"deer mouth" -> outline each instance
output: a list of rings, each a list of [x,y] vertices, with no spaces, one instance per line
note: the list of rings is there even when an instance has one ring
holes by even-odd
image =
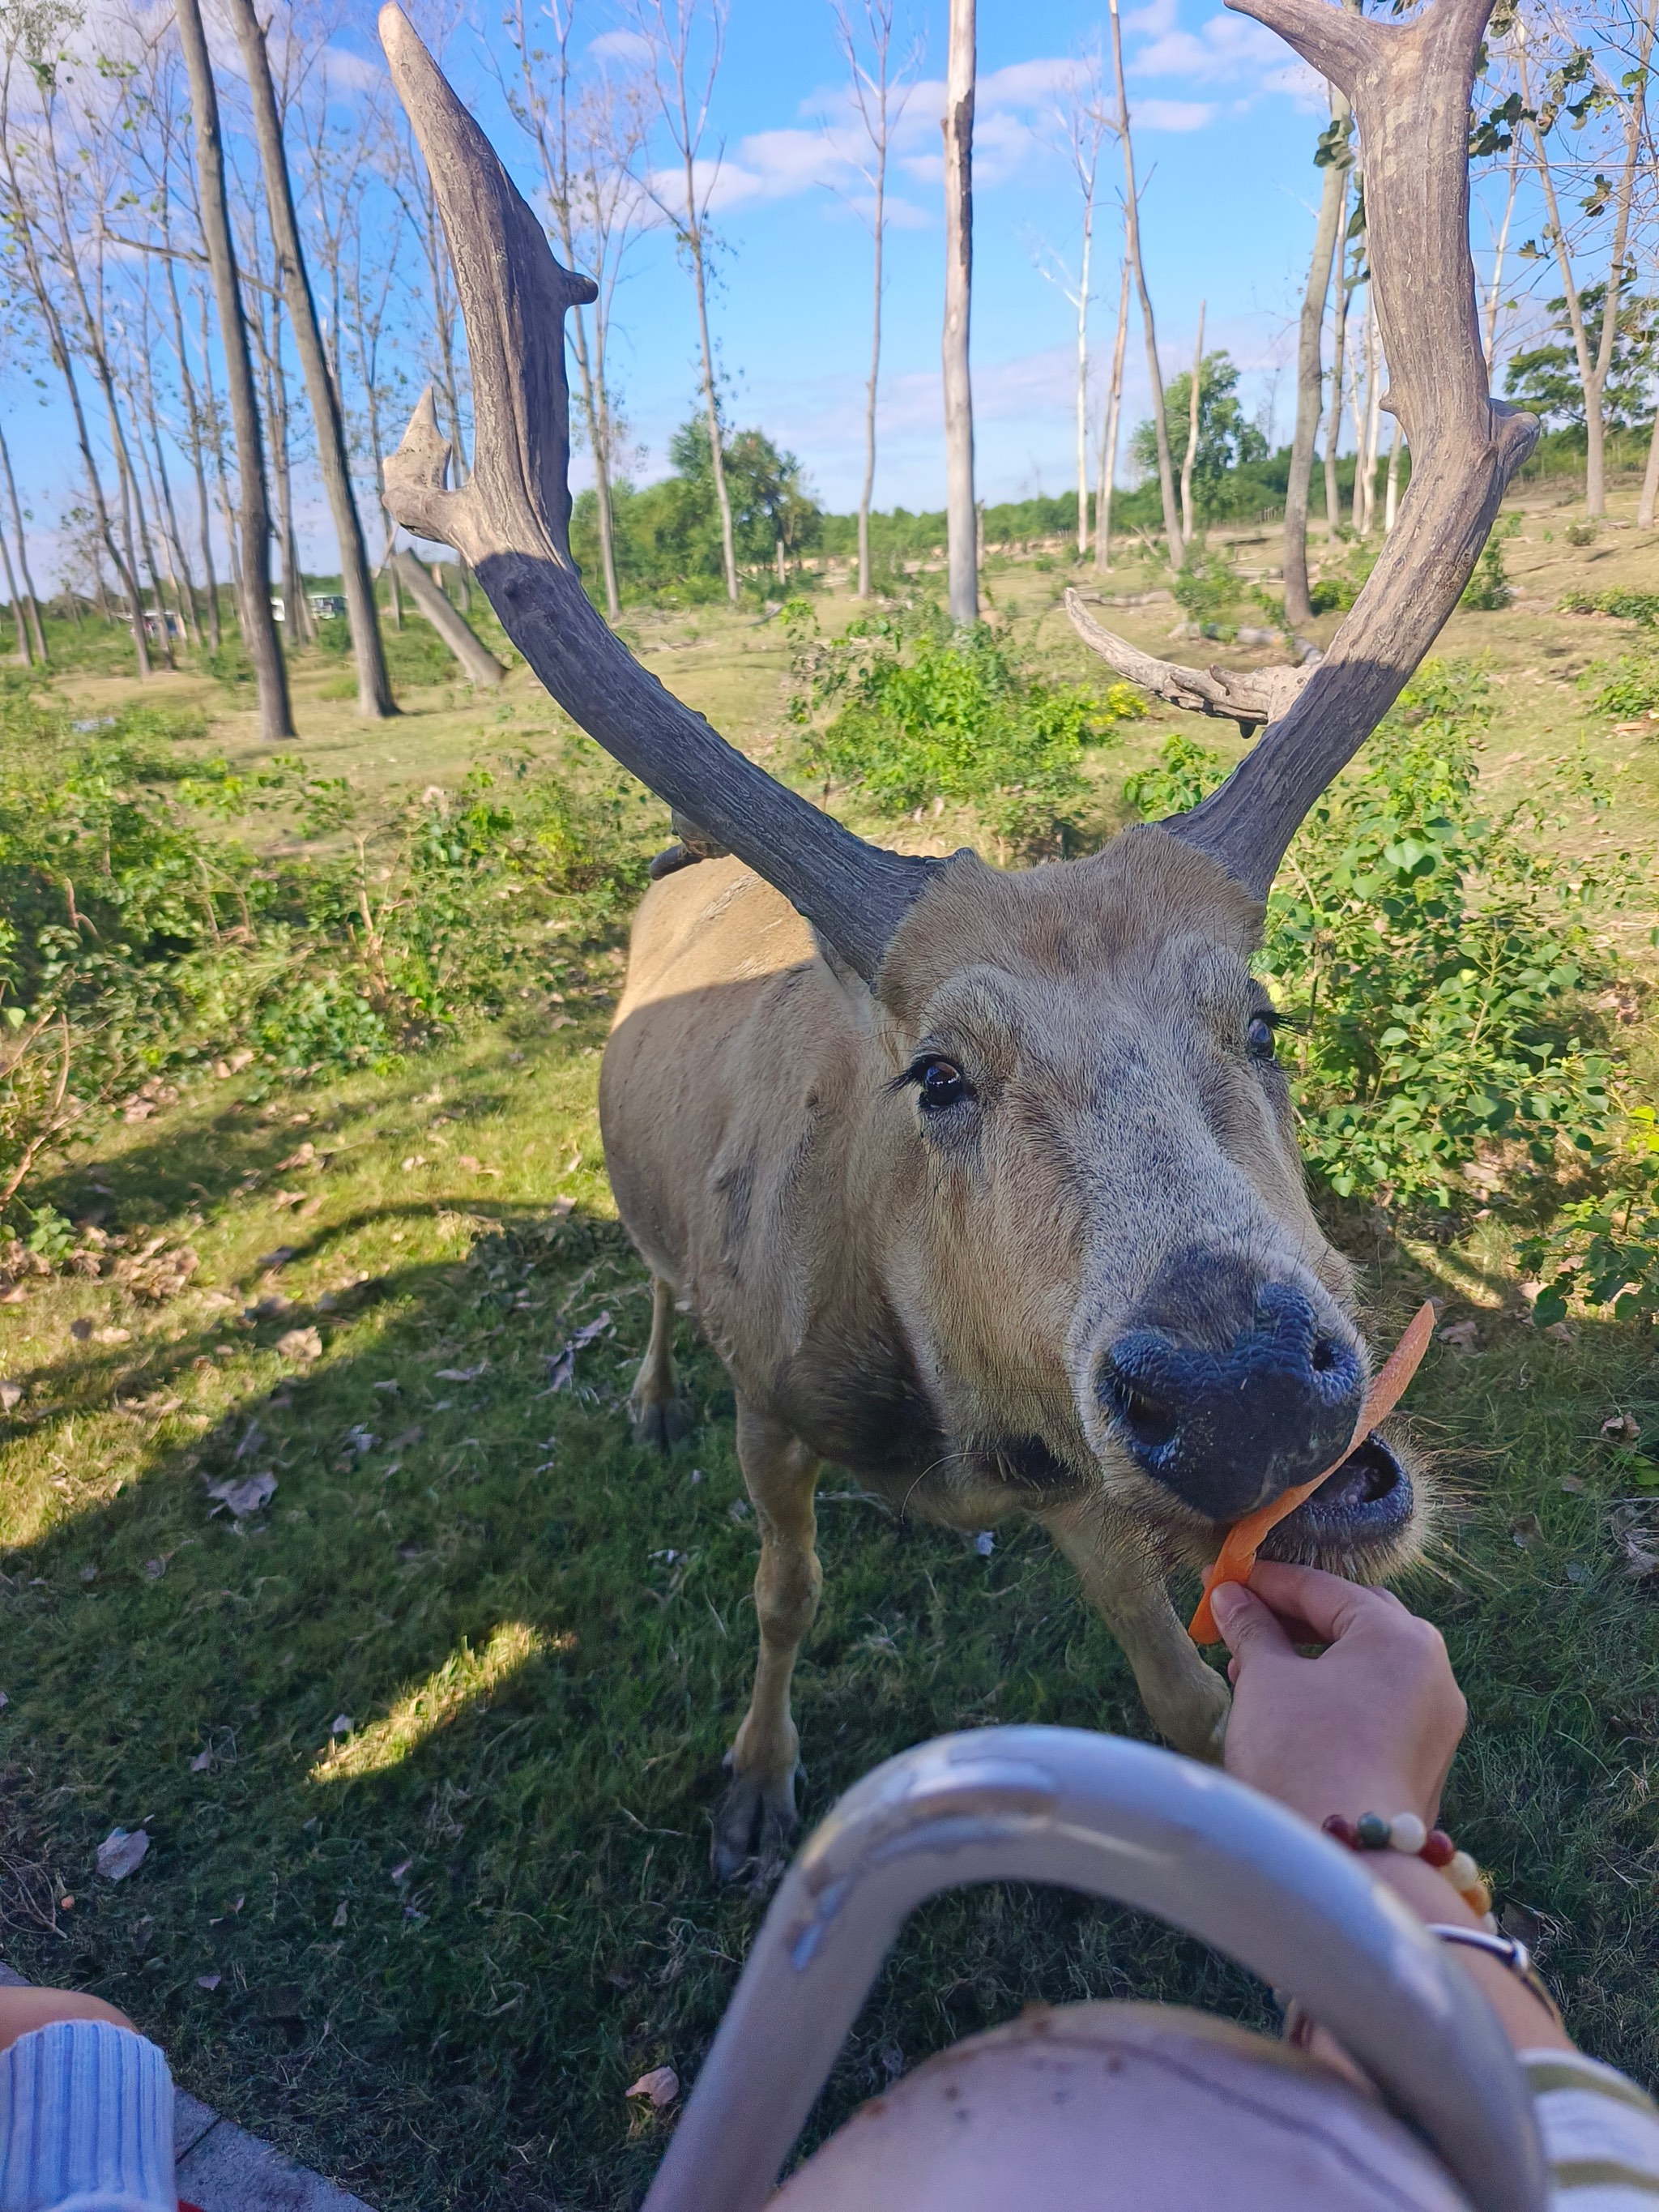
[[[1394,1548],[1407,1530],[1415,1508],[1415,1493],[1410,1474],[1389,1443],[1376,1432],[1369,1434],[1308,1499],[1273,1528],[1261,1547],[1261,1556],[1281,1563],[1334,1565]]]

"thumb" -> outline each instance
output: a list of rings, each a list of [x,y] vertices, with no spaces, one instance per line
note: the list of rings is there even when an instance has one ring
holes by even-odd
[[[1237,1665],[1234,1672],[1269,1656],[1291,1656],[1292,1648],[1275,1614],[1258,1598],[1241,1583],[1230,1583],[1218,1586],[1211,1594],[1211,1609],[1222,1637]]]

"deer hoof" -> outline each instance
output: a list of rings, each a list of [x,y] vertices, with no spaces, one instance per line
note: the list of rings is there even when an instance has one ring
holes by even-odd
[[[709,1864],[716,1880],[724,1884],[744,1883],[753,1891],[769,1890],[780,1878],[792,1856],[799,1825],[793,1799],[793,1772],[781,1784],[769,1784],[735,1772],[714,1813]]]
[[[630,1407],[631,1431],[635,1443],[665,1454],[689,1432],[692,1425],[691,1408],[688,1401],[678,1395],[665,1399],[646,1401],[634,1401]]]

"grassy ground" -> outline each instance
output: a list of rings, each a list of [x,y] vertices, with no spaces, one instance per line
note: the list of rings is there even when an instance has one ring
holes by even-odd
[[[100,1274],[28,1278],[0,1311],[0,1374],[15,1384],[0,1502],[0,1758],[7,1781],[0,1874],[4,1953],[29,1975],[97,1988],[166,2041],[183,2083],[385,2208],[620,2207],[636,2202],[670,2123],[629,2112],[627,2084],[660,2063],[694,2075],[764,1902],[711,1885],[705,1820],[753,1662],[752,1532],[732,1449],[729,1392],[706,1350],[689,1354],[700,1425],[665,1462],[632,1448],[621,1402],[647,1329],[644,1278],[614,1222],[592,1113],[599,1050],[618,963],[599,952],[556,1030],[526,1017],[403,1068],[257,1104],[215,1083],[73,1158],[39,1194],[124,1242]],[[1446,1245],[1342,1223],[1383,1329],[1430,1290],[1478,1326],[1472,1349],[1437,1345],[1412,1403],[1455,1502],[1413,1595],[1446,1629],[1474,1715],[1448,1816],[1541,1945],[1586,2047],[1653,2079],[1659,1623],[1650,1588],[1629,1577],[1615,1521],[1627,1477],[1600,1427],[1611,1413],[1659,1425],[1651,1345],[1592,1322],[1560,1341],[1534,1330],[1496,1232]],[[1027,1718],[1146,1732],[1125,1666],[1039,1537],[1005,1528],[994,1548],[891,1522],[831,1474],[822,1517],[826,1602],[798,1685],[810,1817],[881,1756],[943,1729]],[[1040,1997],[1154,1994],[1267,2019],[1267,1993],[1200,1949],[1129,1916],[1013,1888],[939,1901],[906,1931],[818,2116],[825,2126],[927,2051]],[[1580,742],[1620,775],[1620,832],[1656,843],[1659,746],[1589,720],[1570,677],[1632,633],[1549,612],[1565,589],[1654,581],[1656,542],[1613,532],[1588,552],[1563,544],[1553,510],[1533,507],[1507,554],[1529,598],[1510,614],[1458,617],[1448,647],[1490,653],[1504,702],[1486,756],[1494,784],[1535,774]],[[399,723],[366,732],[309,665],[297,684],[306,753],[371,785],[453,778],[474,757],[556,726],[521,672],[498,701],[413,692]],[[649,664],[734,736],[762,751],[781,734],[781,636],[704,611],[629,623]],[[1060,665],[1079,653],[1054,609],[1064,574],[1024,566],[991,580]],[[94,1877],[95,1847],[117,1823],[153,1838],[143,1867],[118,1887]],[[251,755],[249,729],[201,678],[160,679],[216,714],[212,744]],[[1100,763],[1109,788],[1181,719],[1164,715]],[[605,1314],[566,1389],[552,1390],[550,1356]],[[276,1490],[240,1519],[212,1491],[264,1475]],[[1114,618],[1151,645],[1175,617],[1158,605]],[[118,1283],[108,1265],[161,1239],[143,1283]],[[86,675],[73,688],[94,709],[121,679]],[[911,841],[954,844],[961,825],[928,820]]]

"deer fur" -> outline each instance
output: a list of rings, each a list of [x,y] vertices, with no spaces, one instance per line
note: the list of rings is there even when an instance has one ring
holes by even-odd
[[[676,1303],[687,1305],[728,1370],[737,1394],[738,1452],[762,1535],[757,1593],[763,1655],[714,1839],[723,1871],[775,1856],[793,1826],[790,1669],[818,1602],[811,1493],[823,1462],[836,1462],[901,1512],[973,1530],[1016,1513],[1040,1521],[1079,1571],[1086,1594],[1124,1646],[1152,1720],[1180,1748],[1218,1755],[1228,1695],[1171,1609],[1164,1575],[1213,1558],[1222,1532],[1142,1473],[1116,1442],[1091,1382],[1097,1352],[1141,1302],[1163,1260],[1202,1230],[1206,1245],[1351,1303],[1350,1268],[1322,1236],[1307,1200],[1283,1073],[1245,1057],[1242,1038],[1264,994],[1245,964],[1257,939],[1261,906],[1206,855],[1152,829],[1131,831],[1095,858],[1017,875],[960,863],[908,911],[872,994],[825,957],[791,906],[734,859],[706,862],[653,884],[641,906],[599,1091],[605,1152],[621,1216],[661,1288],[634,1404],[640,1434],[665,1442],[681,1418],[671,1353]],[[931,1142],[902,1076],[925,1039],[984,1071],[981,1128],[967,1144]],[[1322,1561],[1371,1577],[1394,1569],[1414,1549],[1421,1507],[1382,1557]]]

